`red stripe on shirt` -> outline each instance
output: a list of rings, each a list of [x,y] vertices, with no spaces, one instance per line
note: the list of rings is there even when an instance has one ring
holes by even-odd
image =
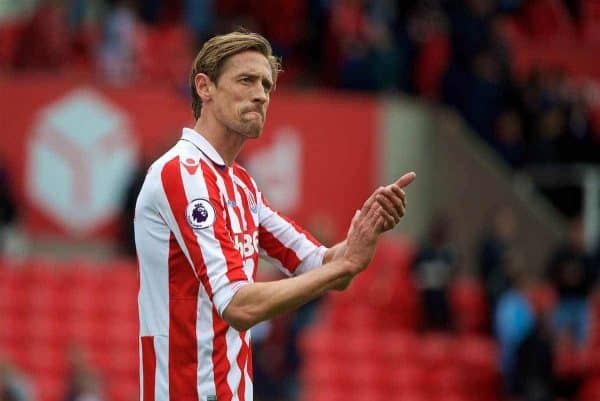
[[[279,261],[289,272],[293,274],[301,261],[296,254],[293,249],[288,248],[271,233],[261,226],[259,228],[259,241],[260,245],[266,252],[269,256]]]
[[[223,179],[226,189],[227,194],[226,194],[228,199],[235,201],[235,194],[233,186],[234,184],[232,179],[227,170],[222,170],[224,171],[219,170],[220,175]],[[233,207],[235,213],[239,222],[241,226],[242,224],[241,215],[239,211],[239,207]],[[243,230],[243,227],[240,228]]]
[[[182,179],[179,157],[176,157],[165,164],[161,173],[161,177],[163,188],[167,197],[169,205],[185,243],[195,269],[203,285],[211,300],[213,296],[201,250],[197,242],[197,238],[186,218],[186,209],[189,202],[186,195]]]
[[[237,362],[241,372],[241,376],[240,383],[238,387],[238,397],[240,401],[245,401],[245,376],[247,357],[247,346],[245,340],[245,331],[239,333],[240,338],[242,343],[240,350],[237,357]]]
[[[197,385],[197,372],[198,368],[197,349],[198,345],[196,335],[197,309],[199,282],[193,273],[186,258],[172,233],[169,244],[169,359],[168,363],[169,369],[169,395],[171,400],[184,399],[191,401],[198,400]]]
[[[250,208],[250,204],[245,190],[241,186],[237,185],[238,191],[242,200],[242,208],[244,211],[244,215],[246,220],[247,226],[246,232],[253,232],[256,228],[252,214]]]
[[[213,319],[213,329],[214,333],[213,342],[213,350],[212,355],[214,382],[217,395],[217,400],[222,401],[231,401],[233,397],[233,394],[227,381],[227,375],[230,369],[230,365],[227,354],[227,349],[226,334],[229,326],[220,316],[213,305],[212,315]]]
[[[168,262],[169,276],[169,392],[171,399],[184,398],[191,401],[198,400],[197,385],[197,367],[198,369],[196,326],[199,282],[190,267],[189,262],[175,238],[172,232],[169,243],[169,258]],[[161,173],[161,180],[169,205],[181,234],[195,269],[208,295],[212,300],[212,290],[209,283],[206,268],[196,236],[186,220],[185,213],[188,202],[182,178],[182,173],[178,156],[165,164]]]
[[[247,366],[247,370],[249,375],[250,381],[253,381],[253,363],[252,352],[252,348],[250,345],[248,348]]]
[[[220,193],[217,184],[216,176],[210,167],[205,161],[201,160],[201,166],[209,196],[211,202],[215,208],[216,214],[216,220],[213,226],[216,238],[218,239],[227,264],[227,276],[230,282],[241,281],[248,281],[243,269],[243,263],[241,255],[235,247],[233,243],[230,231],[231,227],[228,228],[223,216],[223,207],[220,201]]]
[[[142,362],[143,376],[142,374],[143,401],[155,401],[155,382],[156,362],[156,358],[153,340],[153,336],[141,336]]]
[[[239,192],[242,199],[242,204],[244,211],[244,215],[246,218],[246,232],[253,236],[256,229],[256,224],[254,224],[254,219],[250,210],[250,204],[248,200],[246,193],[243,188],[238,185]],[[258,270],[258,257],[254,259],[254,268],[252,271],[252,279],[256,281],[256,273]]]

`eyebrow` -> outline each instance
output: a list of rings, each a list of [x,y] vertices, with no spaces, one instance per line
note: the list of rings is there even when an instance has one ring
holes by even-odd
[[[273,82],[269,79],[257,73],[243,72],[239,74],[238,73],[238,78],[243,77],[247,77],[255,79],[261,79],[263,84],[266,88],[271,89],[273,86]]]

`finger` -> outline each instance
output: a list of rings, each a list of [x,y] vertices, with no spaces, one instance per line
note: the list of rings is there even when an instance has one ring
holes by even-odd
[[[383,215],[383,210],[381,206],[377,203],[373,203],[369,209],[364,216],[365,220],[363,222],[366,226],[371,227],[375,227],[378,221]],[[394,219],[390,215],[389,218]]]
[[[399,209],[401,205],[405,205],[405,201],[406,196],[404,191],[400,188],[393,185],[389,185],[391,186],[386,187],[384,191],[381,192],[381,195],[387,197],[396,209]]]
[[[405,174],[397,180],[394,184],[395,185],[401,188],[403,188],[410,184],[412,182],[413,182],[416,177],[416,173],[412,172],[408,172],[410,173]]]
[[[400,213],[402,217],[404,216],[406,212],[406,207],[404,203],[401,207],[400,212]]]
[[[406,194],[404,190],[399,187],[395,185],[389,185],[388,187],[398,198],[402,199],[403,203],[406,204]]]
[[[355,225],[358,220],[359,217],[361,212],[360,210],[356,210],[356,211],[351,221],[350,227],[351,226]]]
[[[375,226],[377,234],[378,233],[382,233],[388,230],[386,227],[385,219],[383,217],[379,216],[377,220]]]
[[[394,228],[396,224],[393,223],[395,222],[391,222],[386,220],[386,221],[383,222],[383,224],[382,228],[384,232],[387,231],[388,231]]]
[[[395,203],[386,196],[382,194],[377,197],[377,201],[382,208],[384,210],[396,220],[400,219],[399,211],[398,210],[402,204],[402,200],[397,200],[397,203]]]
[[[365,202],[363,206],[364,207],[369,207],[375,202],[376,198],[376,197],[384,188],[383,186],[379,186],[369,197]]]
[[[379,212],[379,216],[383,218],[386,224],[390,224],[394,227],[400,221],[400,217],[394,216],[392,215],[384,209],[382,207]]]

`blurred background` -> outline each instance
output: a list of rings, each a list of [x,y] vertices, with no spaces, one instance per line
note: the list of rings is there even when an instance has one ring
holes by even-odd
[[[255,391],[257,401],[315,401],[390,400],[415,401],[600,401],[600,298],[598,290],[600,211],[600,1],[594,0],[113,0],[1,0],[0,13],[0,401],[134,401],[138,395],[137,270],[132,233],[134,203],[148,164],[178,140],[182,127],[193,125],[187,80],[193,58],[206,38],[241,26],[265,35],[283,61],[284,70],[272,99],[263,139],[247,144],[240,158],[275,206],[298,221],[328,246],[344,238],[352,215],[374,188],[414,169],[419,177],[409,190],[409,212],[396,231],[385,235],[371,267],[345,292],[328,295],[294,312],[253,328]],[[263,265],[260,279],[279,279],[275,270]]]

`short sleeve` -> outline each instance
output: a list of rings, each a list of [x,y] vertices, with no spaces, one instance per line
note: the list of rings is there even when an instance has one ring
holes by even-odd
[[[307,231],[302,228],[291,219],[274,210],[262,194],[258,191],[259,213],[259,245],[261,256],[268,260],[288,276],[301,274],[321,266],[327,249],[323,246]]]

